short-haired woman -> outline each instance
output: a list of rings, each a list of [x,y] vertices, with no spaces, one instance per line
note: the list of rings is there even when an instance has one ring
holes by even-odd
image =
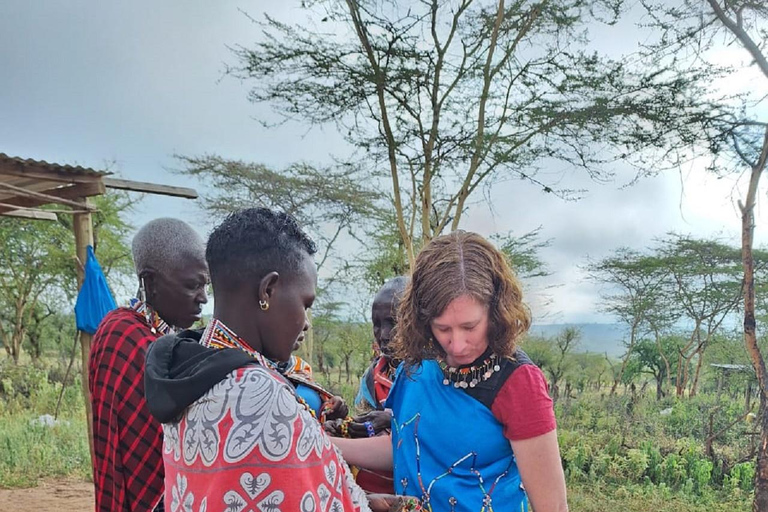
[[[335,439],[349,463],[376,470],[394,467],[396,493],[419,497],[424,508],[437,512],[471,512],[496,510],[527,511],[529,501],[537,512],[566,512],[566,489],[559,452],[553,408],[543,374],[516,345],[530,325],[530,314],[523,303],[521,288],[503,254],[479,234],[458,231],[435,239],[420,252],[398,311],[398,327],[394,340],[396,355],[403,360],[386,405],[393,411],[392,436],[357,440]]]

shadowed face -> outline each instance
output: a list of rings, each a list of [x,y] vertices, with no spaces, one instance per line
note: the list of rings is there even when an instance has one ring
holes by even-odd
[[[392,338],[392,334],[395,324],[395,315],[397,307],[399,301],[394,288],[391,287],[383,289],[375,296],[372,307],[372,320],[374,337],[382,353],[387,356],[391,355],[389,347]]]
[[[458,366],[470,364],[484,353],[488,346],[488,330],[489,322],[488,307],[467,295],[462,295],[451,301],[442,313],[430,321],[430,327],[434,338],[446,353],[445,359],[447,364],[451,366]]]
[[[292,352],[299,341],[303,340],[304,334],[310,327],[307,311],[314,304],[317,274],[314,262],[311,256],[304,254],[296,272],[279,276],[267,290],[268,295],[266,299],[269,304],[269,309],[265,311],[257,310],[252,314],[259,315],[259,327],[263,355],[272,360],[281,362],[289,360]]]
[[[183,328],[188,328],[201,318],[202,307],[207,301],[206,288],[209,282],[208,268],[204,258],[187,255],[180,256],[169,270],[162,272],[149,269],[142,272],[148,304],[154,309],[164,321],[173,326]]]

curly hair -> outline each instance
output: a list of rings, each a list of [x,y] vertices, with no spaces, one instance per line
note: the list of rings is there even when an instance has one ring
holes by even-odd
[[[521,286],[510,267],[506,257],[480,234],[460,230],[435,238],[419,253],[411,276],[399,305],[393,347],[396,356],[412,368],[423,360],[445,356],[445,351],[433,340],[430,324],[433,319],[441,315],[449,304],[458,297],[467,295],[488,307],[489,315],[488,343],[492,351],[500,357],[510,357],[515,351],[518,339],[528,330],[531,321],[529,310],[523,302]]]
[[[289,272],[297,269],[304,254],[311,256],[316,253],[316,245],[303,231],[294,217],[286,213],[265,208],[249,208],[232,213],[214,229],[208,240],[205,256],[208,264],[214,291],[219,283],[226,285],[237,285],[248,279],[257,280],[272,271]]]

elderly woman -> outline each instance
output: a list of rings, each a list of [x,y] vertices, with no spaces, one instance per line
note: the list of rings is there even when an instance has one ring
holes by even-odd
[[[150,415],[146,405],[143,382],[145,353],[157,337],[170,333],[174,327],[187,328],[200,318],[202,305],[207,302],[206,291],[208,276],[203,239],[188,225],[177,219],[159,218],[142,227],[133,239],[132,250],[139,287],[138,295],[130,301],[130,306],[111,311],[103,320],[92,341],[89,366],[89,384],[93,413],[95,497],[97,511],[145,511],[162,510],[163,478],[161,425]]]
[[[349,463],[377,470],[394,468],[396,492],[421,498],[423,507],[438,512],[493,510],[526,511],[530,502],[536,512],[559,512],[567,510],[565,482],[559,453],[553,409],[542,373],[516,345],[529,326],[530,316],[522,301],[521,289],[503,254],[478,234],[459,231],[435,239],[420,252],[399,309],[394,345],[396,353],[403,361],[386,404],[393,412],[392,437],[335,440]]]
[[[210,234],[206,252],[215,298],[214,318],[204,331],[185,331],[176,336],[166,336],[154,344],[147,357],[146,390],[149,409],[162,422],[165,436],[166,499],[174,510],[256,510],[368,512],[368,501],[308,404],[278,370],[278,364],[289,361],[298,337],[309,328],[307,311],[314,303],[317,274],[313,258],[315,246],[291,216],[262,208],[244,210],[231,215]],[[381,501],[385,511],[389,502]]]

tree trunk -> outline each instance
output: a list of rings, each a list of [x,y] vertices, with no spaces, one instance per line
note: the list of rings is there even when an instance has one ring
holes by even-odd
[[[753,503],[753,512],[763,512],[768,511],[768,398],[764,392],[760,393],[760,409],[759,413],[761,430],[760,440],[757,451],[757,465],[755,475],[755,495]]]
[[[14,364],[18,365],[21,351],[21,346],[24,336],[24,332],[17,329],[15,329],[12,335],[11,342],[11,353],[13,360]]]
[[[346,381],[348,385],[351,381],[350,366],[350,362],[351,354],[345,357],[345,363]]]
[[[697,391],[700,373],[702,367],[703,359],[703,348],[699,353],[697,365],[693,381],[689,395],[691,397],[696,395]]]
[[[768,392],[768,379],[765,362],[757,342],[755,312],[755,294],[754,261],[752,252],[754,228],[754,210],[760,177],[768,159],[768,127],[765,135],[760,157],[752,169],[747,196],[744,204],[739,203],[742,216],[742,261],[744,269],[743,289],[744,299],[744,335],[745,345],[756,373],[760,394],[760,413],[761,437],[758,445],[757,464],[755,479],[755,497],[753,503],[753,512],[768,511],[768,414],[766,414],[766,392]]]
[[[622,362],[622,365],[618,374],[615,379],[611,389],[610,396],[614,395],[619,384],[622,380],[623,376],[634,346],[636,335],[637,325],[633,325],[631,329],[630,336],[630,343],[626,354]]]

